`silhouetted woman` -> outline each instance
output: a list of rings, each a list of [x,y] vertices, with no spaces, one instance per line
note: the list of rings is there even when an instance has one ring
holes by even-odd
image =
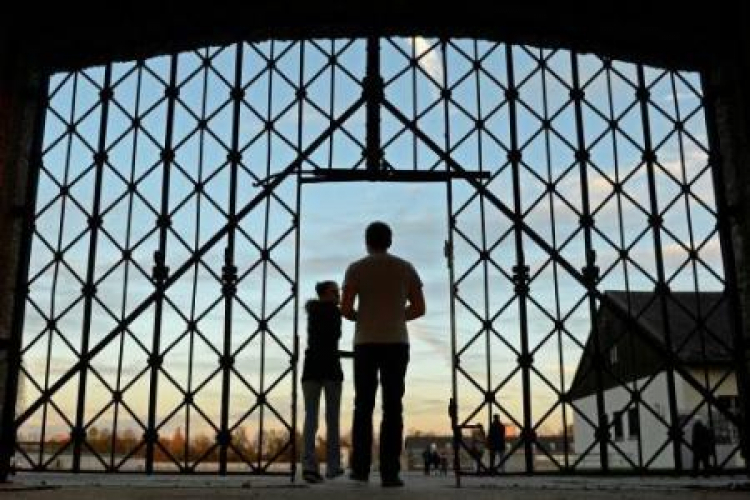
[[[341,314],[339,308],[339,287],[333,280],[317,283],[315,288],[318,298],[307,302],[306,311],[308,316],[307,329],[307,341],[302,378],[302,383],[305,405],[303,464],[303,478],[309,482],[319,482],[323,480],[315,452],[316,436],[318,428],[320,395],[324,392],[325,400],[327,458],[326,477],[330,479],[343,474],[340,462],[340,433],[339,429],[341,392],[343,376],[338,349],[338,344],[341,334]]]

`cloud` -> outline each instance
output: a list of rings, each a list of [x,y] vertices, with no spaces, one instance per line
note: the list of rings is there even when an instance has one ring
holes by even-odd
[[[421,68],[433,78],[436,82],[441,83],[443,79],[443,65],[437,48],[430,50],[434,43],[420,36],[409,39],[415,50]]]
[[[425,344],[434,355],[443,359],[449,367],[451,363],[451,354],[450,339],[447,333],[449,329],[445,328],[438,330],[429,327],[419,322],[415,322],[409,325],[409,332],[412,339],[412,344],[419,343]]]

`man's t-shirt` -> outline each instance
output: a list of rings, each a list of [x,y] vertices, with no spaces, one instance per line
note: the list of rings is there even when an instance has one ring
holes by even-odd
[[[357,317],[354,344],[381,343],[395,343],[408,344],[408,336],[405,315],[405,310],[409,289],[422,287],[422,283],[414,267],[405,260],[387,253],[374,253],[353,263],[347,269],[343,285],[349,287],[358,296]]]

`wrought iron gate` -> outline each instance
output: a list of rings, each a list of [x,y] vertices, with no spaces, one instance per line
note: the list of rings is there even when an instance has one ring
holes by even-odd
[[[506,471],[681,470],[692,445],[687,434],[696,414],[705,414],[715,432],[726,430],[719,464],[724,471],[738,467],[740,418],[733,410],[731,385],[745,370],[734,354],[737,307],[724,271],[729,253],[719,243],[720,207],[715,200],[710,138],[698,76],[569,52],[470,40],[375,38],[350,40],[243,43],[51,76],[25,313],[17,426],[16,468],[38,470],[294,474],[297,453],[296,388],[300,191],[305,182],[361,181],[444,182],[448,188],[450,239],[446,246],[451,271],[453,388],[452,427],[455,434],[455,467],[463,474]],[[474,460],[471,430],[488,429],[493,412],[508,423],[509,450],[492,467],[484,456],[469,471],[461,468]],[[656,427],[659,443],[645,443],[639,428]],[[623,415],[629,419],[628,439],[623,439]],[[651,354],[646,364],[632,346]]]

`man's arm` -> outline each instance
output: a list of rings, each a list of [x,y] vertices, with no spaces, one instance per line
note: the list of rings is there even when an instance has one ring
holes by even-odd
[[[426,306],[423,291],[421,286],[414,284],[409,288],[408,297],[409,304],[407,307],[405,312],[406,320],[409,321],[419,318],[425,314]]]
[[[356,321],[357,315],[356,311],[354,309],[354,302],[356,295],[356,293],[351,286],[345,284],[343,288],[342,296],[341,301],[341,312],[342,316],[351,321]]]

